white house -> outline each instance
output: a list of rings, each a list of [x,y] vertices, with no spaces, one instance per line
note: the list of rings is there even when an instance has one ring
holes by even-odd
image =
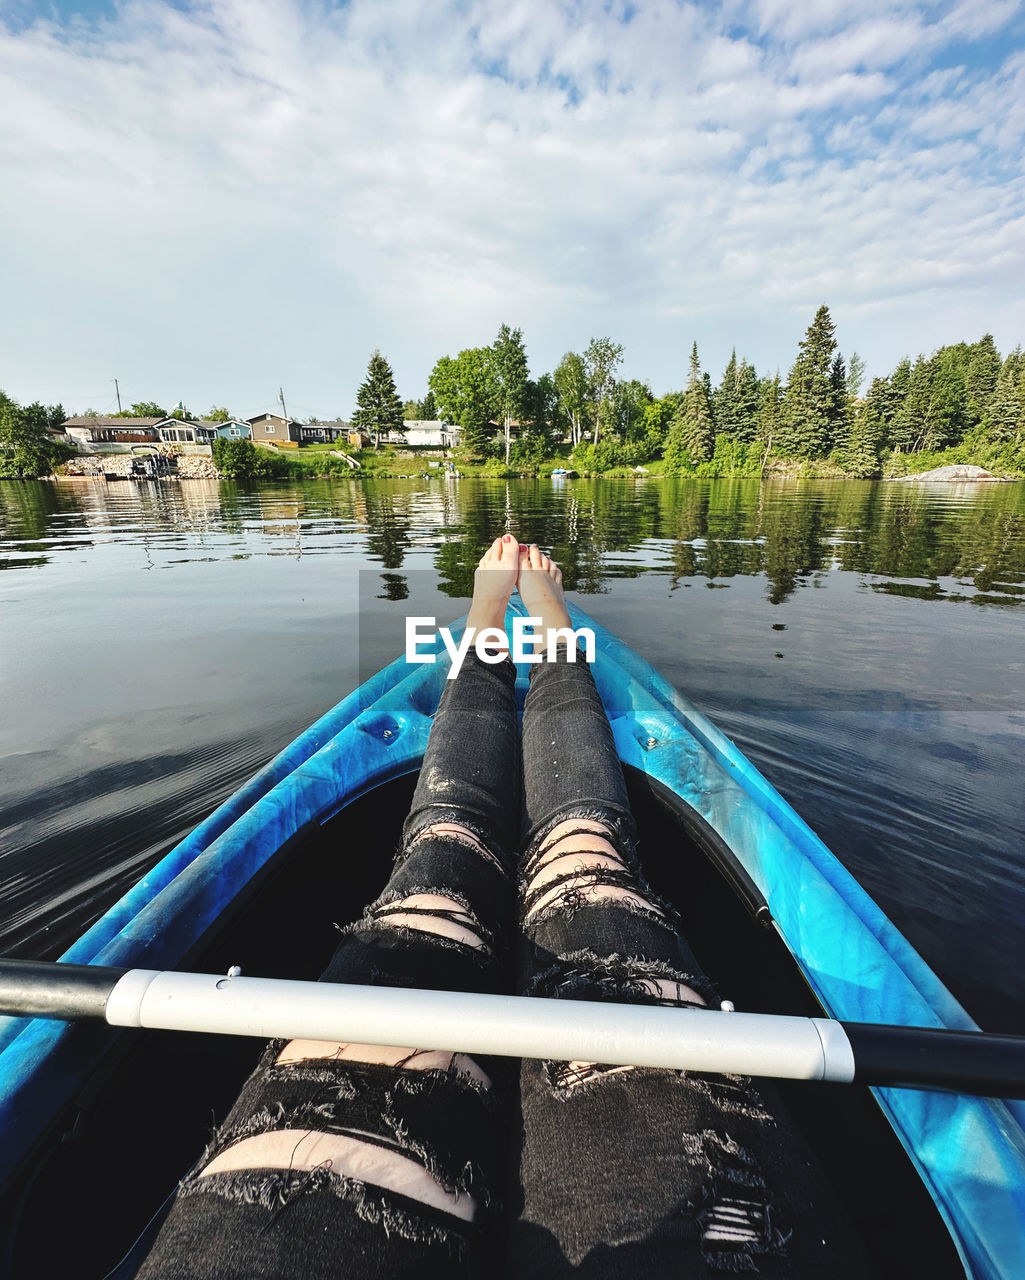
[[[448,424],[440,420],[405,420],[403,426],[407,445],[412,448],[423,447],[442,447],[449,448],[457,445],[461,428],[455,425]]]

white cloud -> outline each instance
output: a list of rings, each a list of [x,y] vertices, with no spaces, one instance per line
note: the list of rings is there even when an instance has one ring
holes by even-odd
[[[597,0],[569,4],[358,0],[338,11],[281,0],[216,0],[186,12],[155,0],[128,0],[115,19],[65,31],[48,22],[0,35],[0,165],[7,197],[0,208],[0,269],[21,301],[5,309],[3,386],[16,395],[71,399],[78,385],[129,368],[138,394],[257,408],[281,379],[296,384],[296,399],[323,412],[348,412],[369,351],[377,344],[394,359],[402,390],[418,395],[438,354],[489,340],[502,319],[524,327],[539,370],[600,331],[627,339],[629,372],[662,387],[679,380],[677,350],[710,334],[710,363],[748,333],[755,363],[785,366],[814,306],[824,299],[853,326],[840,340],[885,366],[905,350],[943,339],[986,293],[998,341],[1011,346],[1025,326],[1011,282],[1023,265],[1021,137],[1025,131],[1025,57],[1013,49],[991,73],[932,67],[922,50],[1001,29],[1016,9],[993,1],[980,14],[939,4],[729,5],[729,29],[706,7],[653,0],[623,24]],[[907,299],[922,298],[922,337],[906,334]],[[900,299],[899,318],[887,329],[885,299]]]

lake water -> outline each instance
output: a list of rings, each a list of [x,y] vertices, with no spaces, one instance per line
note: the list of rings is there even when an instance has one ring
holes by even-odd
[[[806,818],[986,1028],[1025,1032],[1025,810],[1021,772],[1025,731],[1025,485],[916,487],[859,482],[638,481],[345,481],[243,490],[227,484],[0,483],[0,836],[0,954],[53,958],[193,825],[316,717],[399,651],[407,613],[449,620],[464,612],[473,568],[487,540],[508,528],[554,551],[581,606],[625,639],[720,725]]]

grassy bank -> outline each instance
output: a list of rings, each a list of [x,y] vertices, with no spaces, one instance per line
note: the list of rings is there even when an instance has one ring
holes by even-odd
[[[954,463],[983,466],[998,476],[1025,478],[1025,444],[966,441],[950,449],[906,454],[887,452],[879,460],[873,476],[856,475],[844,469],[836,457],[800,460],[765,454],[755,445],[737,447],[733,441],[720,449],[721,437],[712,458],[676,472],[681,478],[823,479],[890,478],[919,473]],[[226,450],[218,464],[226,477],[239,479],[398,478],[443,478],[450,460],[441,449],[408,450],[396,444],[347,452],[361,464],[356,471],[327,446],[310,446],[287,452],[252,446],[229,457]],[[663,477],[666,471],[665,458],[649,459],[629,465],[616,461],[614,450],[607,463],[589,444],[575,450],[568,444],[560,444],[550,454],[525,465],[514,462],[508,469],[502,459],[472,460],[456,455],[452,460],[461,476],[485,478],[520,478],[547,477],[556,468],[572,468],[584,476],[615,478]]]

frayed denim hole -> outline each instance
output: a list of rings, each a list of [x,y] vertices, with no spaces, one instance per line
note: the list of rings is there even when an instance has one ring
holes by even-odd
[[[714,986],[704,976],[679,969],[664,961],[644,957],[613,955],[603,957],[589,949],[572,952],[535,974],[524,994],[531,996],[584,999],[665,1006],[667,999],[644,990],[643,983],[650,980],[660,980],[688,986],[707,1002],[704,1007],[688,1000],[668,1001],[669,1005],[698,1008],[715,1007],[718,1001]]]
[[[414,1134],[400,1113],[402,1098],[414,1097],[431,1088],[451,1089],[456,1096],[469,1096],[483,1111],[482,1120],[493,1114],[490,1091],[472,1077],[436,1068],[421,1071],[404,1071],[402,1064],[363,1064],[348,1060],[304,1060],[299,1064],[285,1064],[274,1069],[272,1083],[283,1084],[293,1081],[325,1085],[303,1100],[275,1101],[253,1111],[248,1117],[219,1131],[188,1178],[202,1180],[204,1170],[215,1158],[247,1138],[285,1129],[347,1136],[414,1159],[448,1193],[470,1192],[469,1178],[473,1180],[475,1199],[482,1200],[477,1190],[487,1182],[480,1167],[470,1161],[459,1162],[443,1153],[443,1144],[430,1141],[422,1134]],[[338,1104],[361,1095],[366,1105],[358,1118],[349,1108],[339,1117]],[[302,1069],[321,1061],[321,1069]]]
[[[478,1203],[490,1203],[490,1193],[483,1171],[477,1163],[471,1160],[459,1162],[443,1157],[437,1144],[410,1133],[408,1126],[396,1110],[394,1096],[389,1093],[381,1119],[393,1138],[398,1151],[414,1160],[448,1193],[454,1195],[460,1193],[472,1195]]]
[[[400,914],[414,915],[450,921],[477,934],[482,948],[487,951],[493,951],[496,943],[495,930],[483,924],[464,894],[456,890],[427,885],[414,885],[401,890],[384,894],[365,910],[363,920],[366,924],[379,926],[387,921],[389,915]],[[428,895],[446,898],[458,904],[458,908],[408,906],[401,905],[409,899],[419,895]],[[435,934],[430,928],[420,931],[438,938],[445,938],[444,934]],[[414,926],[393,926],[409,929]]]
[[[586,821],[595,823],[604,829],[600,832],[586,828],[566,831],[565,836],[573,834],[589,834],[601,836],[609,841],[625,864],[635,868],[639,866],[636,854],[636,835],[632,816],[626,812],[619,812],[609,806],[586,806],[571,805],[548,819],[541,828],[530,834],[528,844],[521,859],[521,876],[529,870],[536,859],[541,855],[554,830],[565,823],[573,821]]]
[[[701,1135],[703,1153],[711,1171],[710,1184],[697,1211],[703,1257],[708,1265],[719,1270],[737,1272],[759,1270],[755,1259],[761,1256],[782,1256],[792,1233],[780,1226],[771,1196],[755,1157],[727,1134],[705,1131]]]
[[[574,828],[564,832],[554,839],[549,836],[522,862],[521,875],[522,881],[530,881],[536,876],[543,866],[561,856],[567,856],[574,852],[590,852],[601,853],[618,861],[625,867],[636,867],[636,860],[623,849],[622,842],[617,840],[615,834],[604,824],[600,824],[603,828],[599,831],[589,827]],[[606,841],[612,849],[592,850],[572,850],[562,854],[556,853],[558,846],[564,841],[578,836],[589,837]]]
[[[613,897],[589,898],[588,891],[596,888],[607,887],[620,888],[639,897],[647,896],[638,886],[632,871],[599,866],[582,866],[558,874],[542,886],[528,891],[524,896],[522,907],[523,916],[522,923],[528,926],[554,907],[572,911],[585,906],[602,904],[626,908],[630,904],[629,900]],[[557,894],[553,900],[534,914],[536,904],[553,893]],[[559,886],[582,881],[573,889],[558,893]],[[651,910],[658,913],[660,909],[652,905]],[[589,851],[573,851],[582,854]]]
[[[354,943],[371,951],[373,947],[383,945],[391,949],[397,944],[426,946],[430,948],[457,953],[481,974],[487,974],[501,968],[501,957],[492,950],[488,950],[442,935],[401,925],[387,925],[373,921],[361,920],[351,924],[334,926],[344,940]],[[378,985],[416,986],[416,980],[409,976],[397,984],[393,973],[367,959],[367,971],[357,980],[363,984]],[[357,981],[350,977],[347,981]]]
[[[688,1071],[686,1075],[691,1086],[704,1095],[725,1115],[731,1115],[758,1122],[768,1128],[776,1128],[776,1119],[767,1108],[761,1095],[752,1085],[749,1077],[731,1074],[717,1074]]]
[[[642,918],[663,926],[672,932],[672,926],[659,907],[627,899],[587,898],[581,893],[572,892],[538,910],[528,919],[522,921],[523,931],[530,937],[547,922],[574,914],[579,911],[612,909]]]
[[[455,823],[433,822],[422,828],[413,836],[406,840],[394,859],[394,869],[401,867],[418,846],[429,840],[452,842],[470,850],[483,859],[504,877],[509,875],[508,859],[504,859],[495,849],[492,842],[463,822]],[[440,832],[435,829],[442,825],[457,825],[465,828],[471,835],[459,832]]]
[[[545,1076],[554,1095],[563,1098],[574,1096],[590,1091],[611,1076],[637,1072],[638,1068],[628,1065],[583,1062],[573,1063],[566,1061],[545,1061],[543,1065]]]
[[[284,1211],[301,1196],[321,1192],[350,1203],[363,1221],[380,1226],[386,1236],[393,1235],[423,1245],[439,1245],[447,1248],[452,1260],[458,1263],[464,1261],[468,1234],[476,1235],[472,1224],[454,1219],[449,1227],[431,1219],[442,1214],[398,1193],[334,1173],[324,1167],[308,1171],[239,1170],[214,1174],[198,1183],[180,1187],[178,1195],[181,1200],[200,1194],[211,1194],[233,1203],[261,1206],[271,1215],[263,1230],[270,1230]]]
[[[509,874],[511,857],[502,851],[496,840],[494,831],[458,807],[432,804],[421,814],[413,827],[404,830],[401,845],[395,856],[395,865],[399,865],[405,859],[413,845],[422,838],[434,826],[445,824],[466,828],[482,844],[504,873]],[[446,839],[458,837],[445,836]]]

